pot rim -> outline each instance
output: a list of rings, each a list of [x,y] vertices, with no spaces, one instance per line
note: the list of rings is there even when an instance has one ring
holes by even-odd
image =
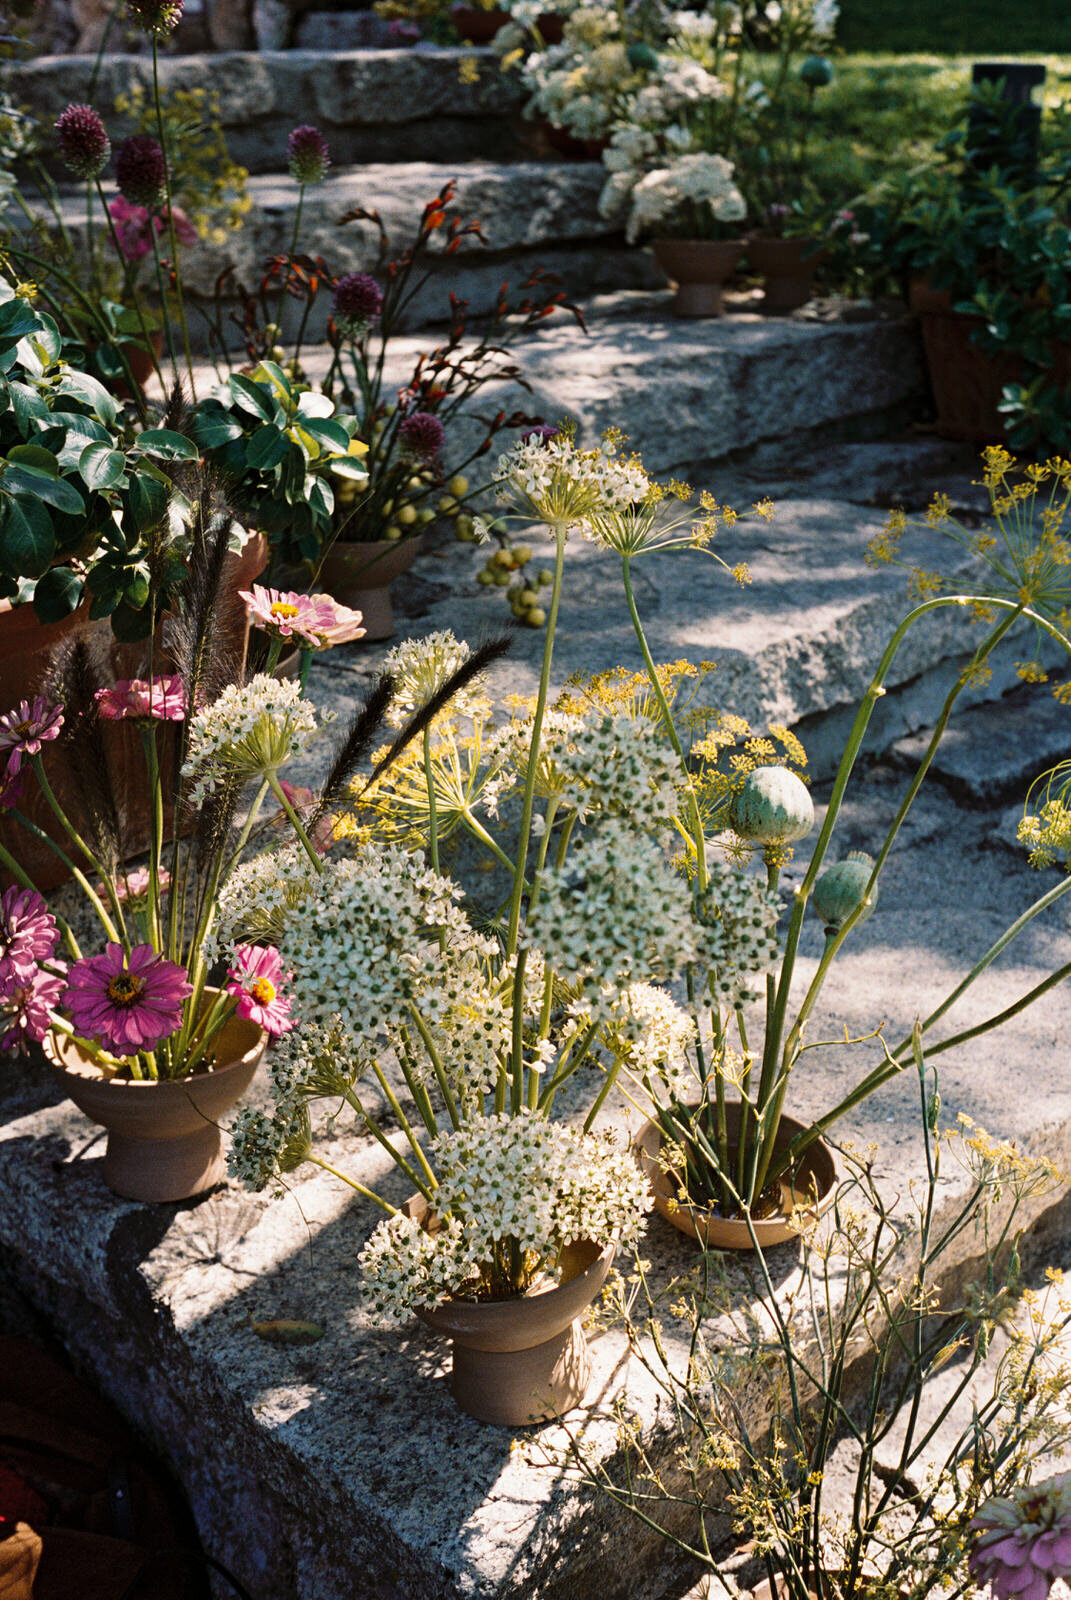
[[[176,1078],[136,1079],[122,1075],[119,1071],[108,1072],[86,1055],[78,1041],[70,1035],[50,1029],[42,1043],[42,1048],[50,1064],[56,1072],[93,1086],[103,1092],[118,1092],[130,1089],[139,1090],[189,1089],[191,1085],[217,1083],[226,1077],[259,1062],[270,1040],[267,1032],[249,1019],[240,1018],[234,1015],[217,1036],[221,1042],[231,1029],[247,1036],[249,1042],[237,1053],[229,1053],[226,1061],[206,1065],[203,1069]],[[205,996],[215,996],[219,990],[206,987]]]

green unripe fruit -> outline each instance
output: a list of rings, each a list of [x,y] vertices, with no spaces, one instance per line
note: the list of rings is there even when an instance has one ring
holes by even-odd
[[[532,554],[531,546],[523,545],[519,545],[514,547],[513,553],[515,564],[519,566],[524,564],[531,560]]]
[[[448,495],[440,499],[438,508],[440,512],[445,515],[450,515],[458,510],[458,502],[452,496]]]
[[[458,474],[451,478],[447,486],[451,495],[460,498],[466,494],[469,488],[469,481],[464,475]]]
[[[417,510],[412,504],[404,504],[399,509],[396,515],[396,521],[404,526],[409,526],[416,522],[417,518]]]
[[[533,589],[529,588],[525,588],[520,591],[520,600],[523,605],[527,607],[532,607],[538,605],[538,593]]]
[[[403,530],[398,524],[389,524],[384,531],[384,538],[388,541],[393,542],[399,540],[403,537]]]
[[[539,572],[537,576],[537,582],[540,587],[550,586],[553,582],[553,573],[544,569]]]
[[[468,540],[474,536],[474,519],[469,515],[463,514],[456,517],[455,528],[456,535],[459,539]]]
[[[546,611],[541,607],[536,606],[528,609],[524,617],[525,624],[532,627],[541,627],[546,623],[547,617]]]
[[[493,554],[489,559],[491,563],[507,572],[511,571],[513,566],[513,561],[512,554],[509,550],[501,549]]]
[[[418,521],[425,526],[435,520],[436,513],[431,507],[423,507],[418,512]]]
[[[638,41],[629,46],[627,52],[628,64],[636,70],[654,71],[658,66],[659,60],[657,53],[649,43]]]
[[[799,76],[802,82],[812,88],[826,87],[832,80],[834,73],[832,62],[826,57],[814,55],[805,59],[799,69]]]
[[[837,931],[862,903],[865,890],[873,869],[874,860],[868,853],[855,851],[851,853],[842,861],[827,868],[816,881],[812,896],[812,903],[816,913],[829,930]],[[867,905],[856,925],[870,915],[876,903],[878,890],[876,884]]]
[[[493,573],[493,581],[497,587],[505,587],[509,585],[510,581],[510,576],[508,571],[500,568]]]
[[[486,568],[482,568],[477,575],[477,581],[482,585],[489,586],[495,583],[495,574]]]
[[[804,838],[814,826],[814,807],[809,791],[797,775],[780,766],[761,766],[749,773],[730,803],[729,824],[741,838],[766,845],[787,844]]]

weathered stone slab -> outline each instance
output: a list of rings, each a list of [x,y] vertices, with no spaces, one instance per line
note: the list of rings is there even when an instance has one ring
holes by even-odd
[[[935,759],[933,772],[952,792],[974,804],[991,805],[1016,796],[1022,800],[1033,781],[1058,762],[1071,758],[1071,709],[1036,689],[1010,693],[997,703],[968,711],[948,730]],[[906,762],[917,761],[924,747],[925,735],[913,735],[895,745],[894,755]]]

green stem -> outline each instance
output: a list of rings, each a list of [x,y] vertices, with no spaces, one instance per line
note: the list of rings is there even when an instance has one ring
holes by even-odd
[[[192,399],[196,401],[196,385],[190,339],[179,267],[178,248],[174,222],[170,164],[164,124],[159,82],[158,61],[158,40],[154,33],[152,40],[153,89],[159,141],[164,155],[164,170],[168,231],[177,305]],[[166,321],[167,308],[165,299],[163,308]],[[150,218],[150,233],[155,233]]]
[[[428,798],[429,830],[429,855],[432,868],[437,874],[440,872],[437,818],[437,803],[435,791],[430,740],[430,727],[425,727],[423,734],[423,759]]]
[[[411,1002],[409,1009],[429,1056],[447,1112],[454,1129],[459,1129],[462,1121],[442,1063],[430,1033],[424,1020],[415,1006]]]
[[[373,1202],[389,1216],[397,1215],[399,1210],[377,1194],[318,1156],[309,1154],[305,1159],[341,1181],[363,1197]]]
[[[130,949],[122,911],[110,876],[69,820],[54,793],[45,772],[40,754],[31,757],[34,772],[48,805],[67,834],[72,839],[103,882],[115,919],[114,924],[105,911],[97,893],[82,873],[70,862],[72,873],[94,907],[112,942],[120,943],[128,954]],[[52,841],[48,841],[59,855],[69,861],[65,853]],[[43,838],[47,838],[42,829],[38,830]]]
[[[266,774],[265,779],[275,797],[283,808],[305,851],[315,867],[318,875],[322,875],[324,871],[323,863],[293,807],[281,787],[277,773],[273,771]]]

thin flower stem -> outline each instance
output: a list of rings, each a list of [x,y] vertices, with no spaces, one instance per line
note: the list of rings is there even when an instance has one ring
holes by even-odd
[[[473,836],[479,840],[512,875],[515,870],[516,863],[510,859],[503,849],[468,809],[461,811],[462,820]],[[524,883],[522,893],[530,887],[527,878]]]
[[[152,931],[154,947],[159,954],[162,948],[162,934],[160,912],[160,875],[164,825],[163,801],[155,725],[150,722],[142,726],[141,731],[149,780],[152,817],[149,881],[149,920]]]
[[[444,1103],[454,1129],[461,1128],[462,1121],[441,1060],[429,1030],[423,1018],[414,1004],[410,1003],[409,1010],[423,1041],[431,1061]]]
[[[196,401],[196,384],[189,332],[179,267],[178,248],[174,221],[170,163],[164,123],[159,81],[158,60],[158,41],[155,33],[152,38],[152,58],[153,90],[159,140],[164,159],[164,173],[168,231],[177,306],[190,385],[191,397]],[[155,233],[150,218],[150,232]],[[166,320],[166,299],[163,307]]]
[[[375,1118],[370,1115],[352,1089],[345,1089],[343,1097],[349,1106],[358,1113],[364,1125],[378,1143],[384,1148],[407,1178],[428,1201],[431,1197],[431,1190],[401,1153],[395,1147],[387,1135],[383,1132]]]
[[[423,759],[428,798],[429,855],[432,868],[438,875],[440,870],[437,816],[437,801],[435,791],[430,740],[430,727],[425,727],[423,734]]]
[[[159,362],[148,327],[140,297],[136,292],[132,283],[128,283],[128,291],[133,302],[142,336],[151,358],[154,371],[162,390],[166,388]],[[113,218],[109,209],[99,175],[95,182],[117,258],[120,262],[125,259]],[[120,346],[116,348],[126,368],[132,396],[143,420],[147,415],[144,395],[141,386],[135,380],[129,363]]]
[[[435,1175],[426,1157],[417,1137],[378,1060],[374,1060],[373,1069],[382,1091],[400,1125],[405,1133],[410,1145],[426,1176],[433,1186],[436,1182]]]
[[[323,863],[308,836],[294,808],[286,796],[280,785],[277,773],[273,771],[265,774],[265,779],[275,797],[280,803],[299,838],[304,850],[316,869],[317,874],[322,876],[324,872]]]
[[[128,955],[130,948],[121,907],[109,874],[105,872],[100,862],[75,829],[60,805],[45,774],[41,755],[34,755],[31,759],[35,774],[49,807],[68,835],[77,845],[86,859],[103,881],[115,918],[114,924],[105,910],[98,895],[83,873],[77,868],[64,851],[31,823],[27,823],[42,839],[46,839],[54,850],[68,863],[75,878],[95,909],[112,942],[120,943]]]
[[[598,1114],[610,1093],[614,1087],[621,1068],[621,1062],[618,1058],[606,1074],[604,1082],[590,1109],[583,1125],[583,1131],[586,1133],[590,1131]]]
[[[548,1115],[557,1092],[575,1073],[583,1063],[598,1032],[599,1025],[597,1021],[591,1024],[579,1042],[569,1047],[559,1064],[558,1069],[541,1093],[538,1104],[538,1110]]]
[[[381,1196],[358,1182],[322,1158],[310,1153],[305,1159],[340,1180],[364,1198],[373,1202],[389,1216],[399,1215],[398,1208],[394,1207]]]

